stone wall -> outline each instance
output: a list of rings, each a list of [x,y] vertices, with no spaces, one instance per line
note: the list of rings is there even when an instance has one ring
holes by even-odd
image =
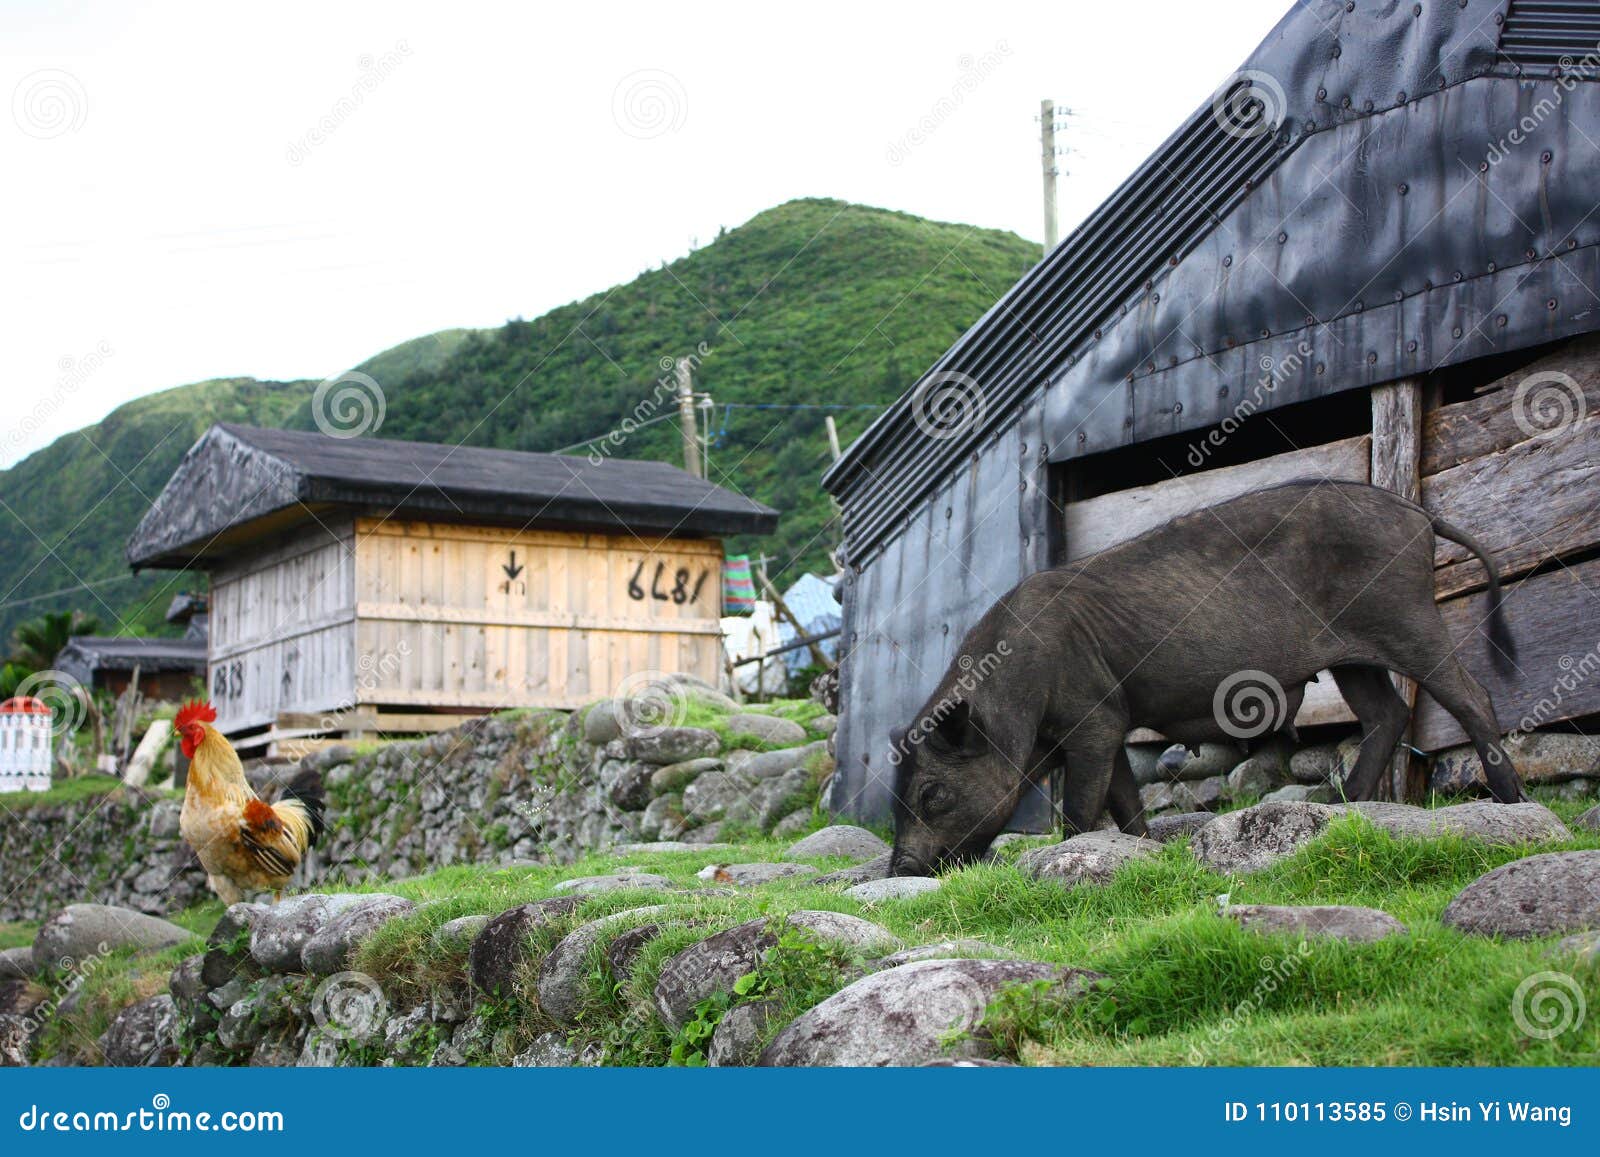
[[[724,830],[772,831],[792,816],[788,831],[808,824],[831,763],[825,750],[832,719],[803,702],[748,711],[708,687],[681,680],[668,683],[669,693],[642,706],[604,701],[572,714],[547,711],[484,717],[418,742],[391,743],[365,752],[341,746],[325,749],[302,762],[320,768],[328,788],[328,831],[290,890],[314,884],[406,877],[461,863],[569,862],[590,850],[642,839],[716,840]],[[178,834],[179,799],[121,791],[71,804],[18,808],[0,819],[0,921],[42,920],[71,902],[102,902],[153,914],[174,913],[210,895],[203,873]],[[652,710],[706,721],[706,728],[651,725]],[[262,791],[291,776],[302,765],[287,765],[255,776]]]

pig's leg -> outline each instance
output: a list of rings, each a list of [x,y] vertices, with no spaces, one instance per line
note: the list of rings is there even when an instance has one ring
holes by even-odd
[[[1118,745],[1116,752],[1108,794],[1108,805],[1113,818],[1124,833],[1142,836],[1148,833],[1138,786],[1134,779],[1124,746]]]
[[[1363,729],[1359,756],[1356,765],[1344,786],[1346,799],[1370,800],[1375,798],[1380,776],[1387,767],[1409,719],[1409,711],[1404,700],[1394,689],[1387,671],[1381,668],[1341,664],[1330,669],[1342,696],[1355,713]]]
[[[1419,679],[1424,689],[1457,720],[1467,733],[1479,755],[1491,790],[1500,803],[1514,803],[1527,799],[1520,777],[1501,744],[1492,704],[1487,693],[1452,654],[1447,655],[1437,669]]]
[[[1080,731],[1066,747],[1066,770],[1062,794],[1063,814],[1068,837],[1095,829],[1106,809],[1118,755],[1127,760],[1121,741],[1127,726],[1085,735],[1086,728],[1080,724]],[[1127,784],[1133,786],[1131,769],[1127,773]]]

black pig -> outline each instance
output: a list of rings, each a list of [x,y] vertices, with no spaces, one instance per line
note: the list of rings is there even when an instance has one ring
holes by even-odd
[[[1308,681],[1326,667],[1363,727],[1361,753],[1345,788],[1350,799],[1370,799],[1410,716],[1387,672],[1411,676],[1459,721],[1478,751],[1495,797],[1504,803],[1524,799],[1521,781],[1500,743],[1490,696],[1462,665],[1434,600],[1434,534],[1459,543],[1481,558],[1488,572],[1489,636],[1497,665],[1509,664],[1513,648],[1501,614],[1498,574],[1481,547],[1469,536],[1387,490],[1353,483],[1308,480],[1265,489],[1184,516],[1099,554],[1029,577],[998,601],[962,640],[957,657],[911,728],[894,732],[894,875],[923,874],[981,857],[1007,822],[1026,785],[1047,768],[1065,764],[1064,817],[1070,831],[1091,829],[1107,806],[1122,831],[1144,834],[1141,800],[1122,745],[1130,729],[1149,726],[1186,745],[1290,729]]]

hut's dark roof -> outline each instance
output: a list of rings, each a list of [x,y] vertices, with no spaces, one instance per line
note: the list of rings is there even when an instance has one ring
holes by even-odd
[[[143,674],[169,672],[186,672],[204,676],[207,665],[207,644],[206,639],[79,636],[72,638],[56,656],[54,666],[86,686],[92,685],[95,673],[105,671],[130,672],[137,665]]]
[[[662,462],[607,458],[599,460],[539,453],[367,438],[342,438],[316,433],[219,424],[207,431],[191,449],[130,538],[126,556],[133,567],[182,567],[223,557],[245,543],[328,510],[344,509],[444,521],[494,525],[557,527],[691,536],[770,532],[777,523],[777,511]]]
[[[1300,0],[1237,72],[1110,197],[946,352],[917,384],[860,437],[823,480],[843,504],[847,556],[858,563],[901,528],[936,489],[1035,401],[1037,422],[1020,435],[1034,461],[1060,461],[1217,424],[1232,414],[1244,391],[1266,376],[1271,384],[1255,408],[1267,409],[1600,329],[1600,216],[1593,212],[1600,173],[1600,5],[1592,0],[1428,0],[1421,4]],[[1265,105],[1265,116],[1248,117],[1253,97]]]

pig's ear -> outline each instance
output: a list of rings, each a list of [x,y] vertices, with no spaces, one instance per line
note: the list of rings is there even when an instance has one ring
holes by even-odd
[[[948,713],[941,719],[930,737],[931,742],[945,754],[976,755],[986,748],[987,742],[981,723],[976,719],[969,704],[962,700],[956,703]]]

